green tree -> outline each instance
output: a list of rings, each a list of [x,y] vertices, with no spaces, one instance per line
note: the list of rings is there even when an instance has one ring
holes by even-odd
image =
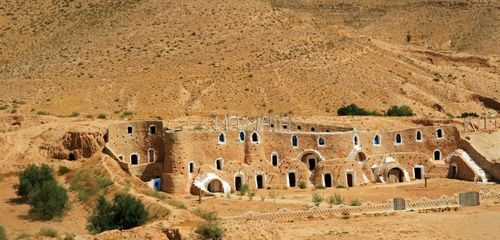
[[[104,197],[99,197],[97,204],[88,220],[89,222],[87,226],[89,231],[97,233],[107,230],[114,229],[129,229],[144,224],[148,218],[148,213],[142,201],[126,193],[120,193],[115,195],[112,205],[106,201]]]
[[[44,164],[40,167],[33,164],[31,164],[23,171],[19,175],[19,185],[17,191],[17,195],[23,198],[27,198],[30,192],[39,187],[43,182],[48,181],[54,180],[53,174],[53,170],[48,165]]]
[[[28,203],[32,206],[29,210],[29,214],[39,219],[49,220],[57,216],[58,217],[62,216],[64,212],[68,206],[68,199],[67,191],[54,180],[44,181],[39,187],[32,189],[28,196]]]
[[[409,106],[405,105],[401,105],[403,106],[393,106],[389,108],[386,115],[389,116],[413,116],[414,114],[412,110]]]
[[[356,104],[349,104],[351,105],[343,106],[337,110],[337,115],[341,116],[354,115],[359,116],[374,115],[378,115],[377,113],[373,111],[369,111],[357,106]]]
[[[143,204],[142,201],[136,198],[129,194],[124,194],[120,193],[115,195],[113,202],[112,210],[113,218],[113,223],[120,229],[129,229],[143,224],[147,221],[148,217],[148,213]]]
[[[202,239],[213,240],[221,240],[223,236],[223,231],[221,227],[219,226],[217,222],[209,221],[198,225],[195,231],[197,234],[201,235]]]
[[[88,222],[87,229],[92,232],[98,233],[107,230],[113,229],[114,227],[112,220],[112,216],[111,209],[112,207],[110,203],[101,195],[97,200],[97,204],[93,211],[92,215],[89,217]]]

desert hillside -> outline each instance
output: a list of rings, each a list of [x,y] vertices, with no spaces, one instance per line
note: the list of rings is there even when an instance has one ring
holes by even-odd
[[[463,112],[491,113],[499,111],[500,71],[500,49],[498,42],[500,35],[500,4],[496,1],[480,1],[458,0],[451,1],[387,0],[367,1],[345,0],[341,1],[267,0],[182,1],[128,0],[58,0],[26,1],[5,0],[0,2],[0,105],[6,106],[0,114],[21,113],[39,113],[65,116],[74,112],[96,117],[100,112],[117,119],[125,112],[131,112],[135,118],[160,117],[165,119],[188,115],[205,115],[231,113],[251,115],[292,113],[296,115],[334,115],[338,107],[351,103],[382,112],[392,105],[406,104],[412,107],[419,117],[457,115]]]

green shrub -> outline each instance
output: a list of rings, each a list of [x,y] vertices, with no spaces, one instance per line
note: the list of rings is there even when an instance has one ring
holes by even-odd
[[[331,204],[340,205],[344,203],[344,199],[340,194],[336,193],[334,195],[329,197],[328,202]]]
[[[215,222],[213,222],[209,221],[211,222],[206,222],[199,225],[197,227],[195,231],[197,234],[201,235],[202,239],[211,240],[222,240],[223,235],[223,231],[221,227]]]
[[[360,200],[356,199],[352,199],[350,205],[353,206],[361,206],[362,204],[362,202]]]
[[[133,115],[133,112],[128,111],[124,111],[122,114],[122,117],[128,117]]]
[[[58,234],[57,230],[50,228],[44,228],[40,229],[40,230],[38,234],[40,236],[46,237],[55,238],[59,235]]]
[[[5,228],[2,226],[0,226],[0,240],[6,240],[7,238]]]
[[[337,188],[347,188],[343,185],[340,184],[335,187]]]
[[[66,233],[63,239],[64,240],[74,240],[74,238],[75,238],[73,234],[70,234]]]
[[[29,214],[34,217],[38,219],[49,220],[55,217],[61,217],[69,205],[69,200],[66,189],[61,186],[54,180],[49,180],[51,181],[46,181],[29,193],[28,198],[28,203],[32,206],[29,210]]]
[[[241,200],[242,198],[242,197],[246,194],[249,189],[249,188],[248,184],[243,184],[240,188],[239,192],[240,198]]]
[[[88,219],[89,223],[87,227],[89,231],[96,233],[112,229],[129,229],[144,224],[148,218],[148,213],[142,201],[129,194],[123,193],[115,194],[112,205],[106,201],[104,197],[100,195],[96,206],[92,214]]]
[[[13,114],[17,113],[17,109],[13,109],[9,112],[12,114]]]
[[[150,196],[156,198],[160,200],[164,200],[168,197],[167,196],[165,193],[151,189],[147,189],[149,190],[144,191],[144,194],[148,196]]]
[[[307,184],[304,182],[303,181],[299,182],[299,185],[298,185],[300,189],[304,189],[307,188]]]
[[[475,117],[479,117],[479,115],[477,113],[473,112],[465,112],[461,114],[460,117],[460,118]]]
[[[315,189],[321,189],[319,190],[324,189],[325,189],[325,187],[321,185],[317,185],[319,186],[315,186]]]
[[[187,209],[187,206],[183,203],[179,201],[172,199],[168,199],[167,202],[168,204],[177,208],[178,209]]]
[[[80,201],[87,202],[90,198],[94,196],[98,193],[102,194],[107,192],[108,187],[114,183],[111,180],[105,177],[100,176],[94,177],[91,171],[84,170],[79,170],[73,177],[69,182],[70,184],[70,190],[75,191],[78,193],[77,195]]]
[[[49,115],[49,113],[44,111],[38,111],[37,114],[40,115]]]
[[[192,213],[195,215],[205,220],[210,221],[217,220],[218,218],[217,213],[213,211],[209,211],[197,208],[192,211]]]
[[[107,188],[109,186],[113,184],[113,181],[108,178],[99,176],[97,177],[96,178],[96,182],[99,189],[99,190],[103,190]]]
[[[251,190],[247,191],[247,194],[250,201],[251,201],[256,194],[256,191],[254,190]]]
[[[414,114],[412,110],[409,106],[405,105],[401,105],[403,106],[393,106],[389,108],[386,115],[389,116],[413,116]]]
[[[323,196],[317,193],[313,193],[312,197],[312,201],[317,208],[323,200],[324,198]]]
[[[109,230],[115,228],[112,222],[113,218],[111,211],[112,205],[101,195],[98,199],[95,207],[91,215],[89,216],[87,228],[90,232],[99,233],[103,231]]]
[[[349,104],[351,105],[343,106],[337,110],[337,114],[340,116],[354,115],[357,116],[376,115],[380,115],[373,111],[369,111],[359,107],[358,106],[354,104]]]
[[[0,110],[4,110],[8,108],[8,105],[2,104],[0,104]]]
[[[31,164],[24,170],[19,174],[19,185],[17,191],[17,195],[25,199],[28,197],[29,193],[40,186],[43,182],[48,181],[54,180],[53,174],[53,170],[46,164],[41,165],[41,167]]]
[[[77,117],[81,114],[78,112],[73,112],[68,116],[71,117]]]
[[[101,114],[98,114],[97,118],[100,119],[106,119],[107,117],[107,115],[103,113],[99,113]]]
[[[72,170],[70,170],[70,169],[64,166],[60,166],[58,172],[58,173],[60,176],[64,175]]]

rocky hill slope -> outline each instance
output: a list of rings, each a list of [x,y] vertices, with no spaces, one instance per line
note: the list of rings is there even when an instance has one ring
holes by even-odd
[[[344,104],[354,103],[381,112],[393,105],[408,104],[420,116],[442,116],[474,111],[480,113],[499,111],[500,71],[500,49],[498,42],[500,35],[500,4],[496,1],[441,0],[429,1],[408,0],[400,1],[381,0],[373,1],[345,0],[340,1],[270,0],[179,1],[131,0],[58,0],[24,1],[7,0],[0,3],[0,103],[10,105],[2,114],[12,113],[12,100],[21,101],[16,108],[17,113],[41,112],[56,115],[67,115],[74,112],[95,116],[101,112],[118,119],[125,112],[132,112],[135,117],[153,117],[172,118],[187,115],[202,115],[236,113],[249,115],[293,113],[297,115],[334,115],[337,108]]]

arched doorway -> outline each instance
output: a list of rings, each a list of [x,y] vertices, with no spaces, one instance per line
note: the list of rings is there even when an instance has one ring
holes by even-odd
[[[288,175],[288,186],[291,187],[295,187],[296,185],[296,173],[294,172],[289,172]]]
[[[240,191],[242,184],[242,177],[238,175],[238,176],[235,177],[235,189],[236,191]]]
[[[260,174],[256,176],[256,181],[257,189],[263,189],[264,187],[264,176]]]
[[[396,167],[389,170],[387,177],[387,182],[390,183],[394,183],[403,182],[403,171],[399,168]]]
[[[218,192],[224,192],[223,186],[221,181],[217,179],[214,179],[210,181],[207,187],[208,191],[213,193]]]
[[[332,187],[332,175],[330,173],[326,173],[325,175],[324,173],[324,186],[325,188],[329,188]]]
[[[349,187],[354,187],[355,183],[355,176],[353,171],[348,171],[347,173],[346,171],[347,185]]]
[[[319,162],[319,161],[323,160],[322,156],[317,151],[313,150],[306,150],[302,154],[301,153],[297,159],[300,160],[307,165],[307,166],[310,171],[314,171],[316,168]]]
[[[355,161],[362,162],[366,161],[367,157],[365,156],[367,155],[362,152],[358,152],[355,159],[357,160]]]

